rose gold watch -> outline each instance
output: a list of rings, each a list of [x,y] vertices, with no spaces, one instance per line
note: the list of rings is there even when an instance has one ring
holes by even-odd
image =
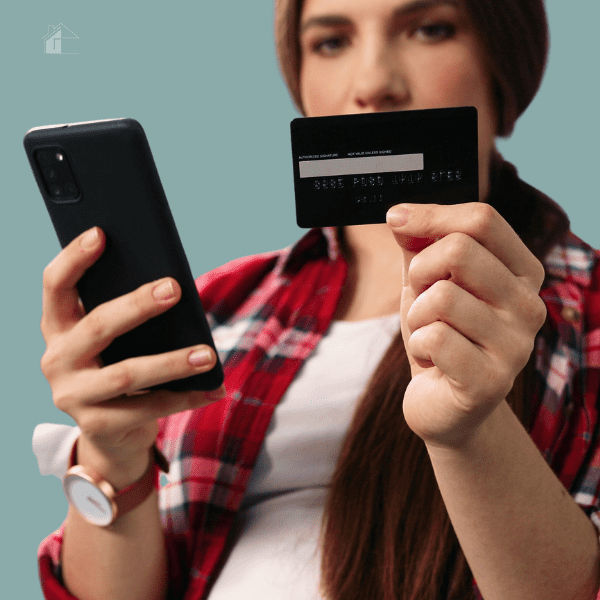
[[[151,448],[151,458],[148,467],[140,479],[119,492],[93,468],[74,464],[76,460],[77,439],[73,447],[69,464],[69,468],[63,480],[63,488],[68,501],[87,521],[95,525],[106,527],[112,525],[118,517],[133,509],[143,502],[158,485],[158,467],[167,474],[169,470],[168,462],[155,443]]]

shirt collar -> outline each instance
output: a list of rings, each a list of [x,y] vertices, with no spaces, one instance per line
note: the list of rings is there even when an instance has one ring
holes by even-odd
[[[329,261],[336,262],[341,256],[340,239],[339,241],[338,232],[336,227],[311,228],[305,235],[288,249],[282,265],[282,273],[289,274],[298,270],[302,265],[310,260],[326,257]]]

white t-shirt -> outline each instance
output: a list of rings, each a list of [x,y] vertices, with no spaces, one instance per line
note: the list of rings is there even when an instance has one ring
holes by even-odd
[[[324,502],[345,434],[351,421],[357,402],[369,379],[399,327],[399,314],[386,317],[358,322],[334,321],[329,330],[302,368],[276,408],[261,449],[231,535],[235,537],[233,548],[209,596],[209,600],[263,600],[268,597],[283,600],[321,600],[318,588],[320,573],[319,535]]]

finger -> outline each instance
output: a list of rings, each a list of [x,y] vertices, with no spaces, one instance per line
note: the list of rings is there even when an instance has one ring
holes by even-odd
[[[209,346],[200,345],[194,347],[181,349],[161,354],[130,358],[105,367],[84,369],[71,375],[67,384],[62,385],[59,380],[54,387],[54,402],[59,409],[71,415],[81,405],[89,406],[124,395],[129,395],[140,390],[147,390],[151,387],[209,371],[216,365],[216,354]]]
[[[47,342],[49,336],[68,329],[81,318],[81,311],[79,307],[79,297],[76,284],[85,272],[101,255],[105,246],[105,236],[100,228],[94,227],[76,238],[62,250],[44,270],[43,283],[43,312],[41,324],[42,333]]]
[[[508,330],[489,306],[452,282],[447,280],[440,280],[435,283],[427,290],[418,296],[411,306],[406,317],[406,323],[410,334],[437,321],[445,323],[461,334],[470,342],[488,350],[509,345],[506,335]]]
[[[399,244],[407,250],[421,249],[442,237],[455,232],[466,234],[477,241],[495,256],[516,276],[526,278],[538,292],[544,279],[544,270],[542,265],[531,253],[510,226],[492,206],[479,202],[452,205],[416,204],[404,204],[393,207],[388,211],[387,220]],[[396,220],[398,216],[402,217],[401,221]]]
[[[185,411],[205,407],[226,397],[226,388],[222,386],[215,391],[200,391],[174,392],[167,390],[158,390],[135,396],[125,396],[114,398],[98,404],[87,407],[78,415],[77,423],[86,434],[93,437],[100,436],[110,436],[120,431],[131,431],[151,421]]]
[[[135,357],[95,370],[95,375],[98,382],[96,390],[93,382],[89,380],[90,389],[94,390],[94,396],[88,398],[88,402],[95,402],[109,398],[114,398],[122,395],[209,371],[216,365],[216,355],[213,349],[206,345],[200,345],[195,347],[182,349],[166,353],[141,357]]]
[[[523,289],[522,281],[518,278],[495,256],[470,236],[460,233],[451,233],[420,252],[412,259],[408,271],[408,283],[413,289],[416,297],[439,280],[450,280],[476,297],[494,306],[503,306],[521,294]]]
[[[409,338],[407,348],[419,366],[426,369],[435,366],[447,377],[457,398],[465,408],[473,408],[477,403],[504,399],[510,390],[514,377],[486,352],[478,346],[473,344],[458,332],[445,323],[437,321],[415,331]]]
[[[76,324],[64,337],[61,341],[65,351],[65,357],[72,357],[72,366],[81,366],[99,354],[117,337],[133,329],[151,318],[164,312],[176,304],[181,297],[181,288],[173,278],[165,278],[141,286],[134,291],[114,299],[98,306]]]

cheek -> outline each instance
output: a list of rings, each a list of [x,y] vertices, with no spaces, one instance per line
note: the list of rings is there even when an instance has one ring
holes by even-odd
[[[348,79],[342,65],[338,62],[335,68],[328,68],[322,65],[318,67],[309,63],[302,69],[300,80],[302,102],[307,116],[324,116],[341,113],[346,95]]]
[[[333,108],[333,103],[324,85],[318,85],[307,81],[302,87],[302,99],[305,112],[307,116],[320,116],[330,114]]]
[[[478,64],[474,62],[471,54],[457,52],[451,55],[444,55],[441,60],[428,61],[428,66],[422,65],[419,72],[428,74],[422,81],[423,94],[431,105],[446,106],[474,105],[482,110],[487,101],[488,91],[488,82]]]

